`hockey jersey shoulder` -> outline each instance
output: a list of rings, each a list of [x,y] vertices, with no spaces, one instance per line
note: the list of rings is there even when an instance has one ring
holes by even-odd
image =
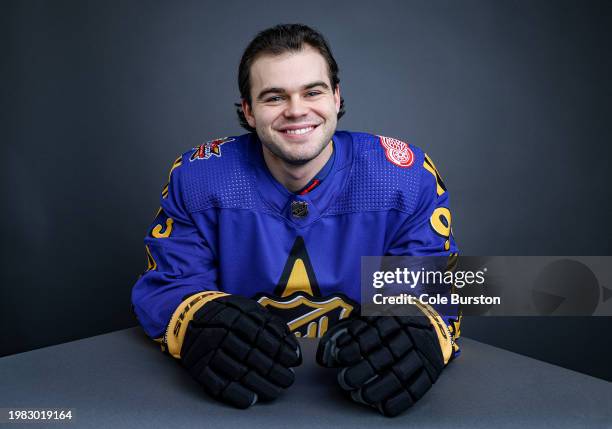
[[[212,208],[240,208],[249,209],[253,208],[257,200],[255,196],[255,175],[248,161],[249,134],[239,136],[227,137],[210,140],[182,154],[182,166],[180,170],[180,188],[186,208],[191,213]]]
[[[424,181],[424,171],[423,165],[425,158],[424,152],[418,147],[394,138],[364,133],[351,132],[353,151],[351,171],[348,178],[347,183],[337,201],[330,209],[331,214],[365,211],[396,210],[412,214],[418,205],[419,193]]]

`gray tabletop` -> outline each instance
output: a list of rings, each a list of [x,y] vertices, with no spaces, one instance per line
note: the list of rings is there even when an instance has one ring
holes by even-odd
[[[612,428],[612,383],[581,374],[467,339],[462,339],[462,356],[450,365],[427,395],[410,410],[396,418],[385,418],[372,409],[350,402],[336,385],[334,371],[318,367],[314,361],[316,341],[301,340],[305,363],[296,370],[296,382],[280,399],[268,404],[259,404],[247,410],[237,410],[211,400],[176,362],[159,352],[157,345],[146,338],[138,327],[60,345],[0,358],[0,408],[25,409],[73,409],[74,414],[71,422],[7,423],[6,427],[106,427],[121,428],[234,427],[255,428],[300,427],[371,428],[381,425],[386,427],[453,428],[505,427]]]

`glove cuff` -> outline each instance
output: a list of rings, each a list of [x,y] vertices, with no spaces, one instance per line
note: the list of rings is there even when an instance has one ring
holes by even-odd
[[[189,322],[193,319],[194,315],[202,306],[215,299],[228,295],[229,294],[217,291],[206,291],[189,296],[177,307],[172,316],[168,325],[163,341],[169,354],[178,359],[181,358],[180,353],[183,343],[184,338]]]
[[[415,300],[414,304],[430,321],[436,332],[442,353],[445,365],[448,363],[452,356],[453,352],[453,340],[449,329],[441,316],[434,308],[427,304],[423,304],[419,300]]]

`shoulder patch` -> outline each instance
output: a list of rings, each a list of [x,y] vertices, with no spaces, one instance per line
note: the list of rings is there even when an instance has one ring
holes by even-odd
[[[388,160],[392,163],[400,167],[405,168],[411,167],[414,163],[415,158],[414,154],[407,143],[393,138],[382,136],[378,136],[380,141],[381,146],[385,149],[385,153]]]
[[[223,137],[209,141],[197,147],[193,148],[194,151],[190,157],[190,161],[200,160],[205,159],[203,160],[209,159],[213,154],[217,157],[221,157],[221,150],[220,146],[225,143],[230,142],[236,139],[228,137]]]
[[[249,161],[248,150],[251,139],[251,134],[239,135],[212,140],[188,151],[183,155],[186,163],[185,167],[181,172],[181,179],[182,197],[187,210],[192,213],[213,207],[227,209],[231,208],[252,209],[260,206],[257,196],[256,177],[255,170]],[[229,145],[220,148],[225,142]]]
[[[377,135],[364,133],[351,133],[353,145],[353,154],[352,167],[346,183],[336,200],[326,213],[330,215],[367,211],[389,210],[393,209],[412,214],[418,206],[423,169],[419,168],[423,161],[423,151],[417,146],[408,144],[395,139]],[[388,142],[391,149],[395,146],[396,150],[388,150],[385,146]],[[393,141],[399,143],[394,145]]]

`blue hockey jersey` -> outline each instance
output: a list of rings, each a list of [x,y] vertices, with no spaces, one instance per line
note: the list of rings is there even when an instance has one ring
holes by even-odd
[[[132,298],[134,311],[145,332],[154,339],[163,337],[173,313],[186,297],[202,291],[218,291],[252,297],[286,319],[290,328],[299,336],[321,336],[332,322],[349,316],[360,300],[360,256],[391,255],[450,255],[458,252],[452,235],[448,192],[432,160],[418,148],[395,139],[368,134],[339,131],[333,135],[334,161],[324,180],[309,192],[302,195],[291,193],[273,178],[266,166],[258,137],[253,133],[210,141],[183,154],[174,162],[161,195],[161,205],[145,239],[148,268],[133,287]],[[460,333],[457,314],[442,316],[452,338]]]

